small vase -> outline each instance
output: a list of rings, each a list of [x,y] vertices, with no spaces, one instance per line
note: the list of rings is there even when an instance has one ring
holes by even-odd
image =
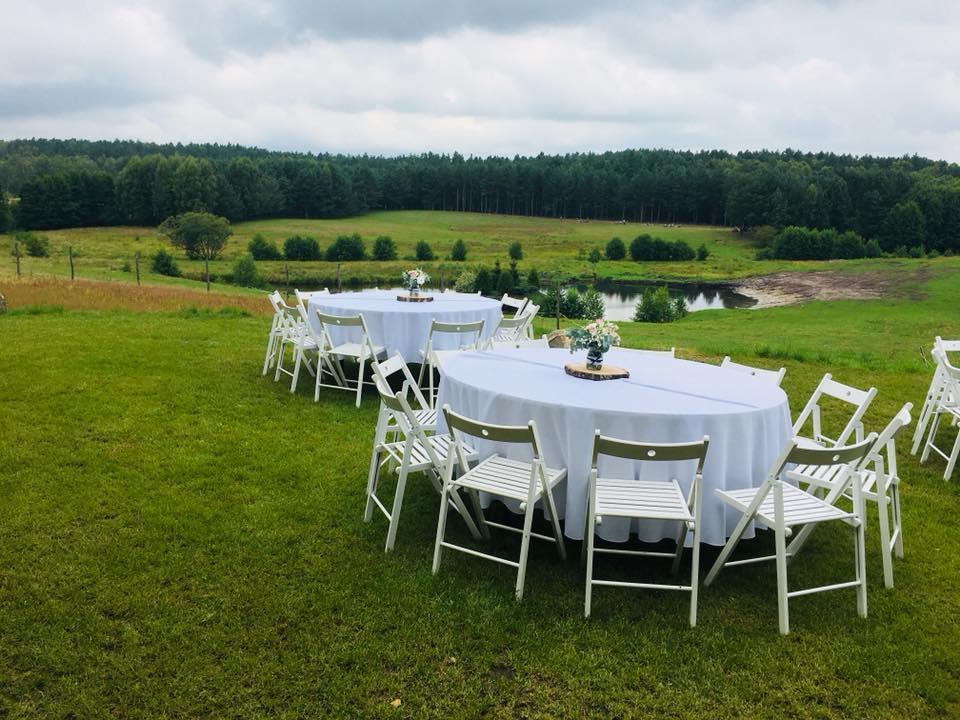
[[[587,369],[598,371],[602,369],[603,353],[598,345],[592,343],[588,348],[586,363]]]

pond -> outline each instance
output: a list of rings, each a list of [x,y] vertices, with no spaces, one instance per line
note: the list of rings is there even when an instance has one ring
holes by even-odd
[[[757,299],[735,292],[732,286],[711,284],[683,283],[671,284],[667,283],[668,291],[671,298],[683,298],[687,307],[690,312],[712,309],[737,308],[750,308],[757,304]],[[621,284],[597,284],[596,287],[603,297],[605,308],[605,315],[608,319],[618,321],[631,320],[637,304],[645,288],[658,286],[664,283],[632,284]],[[583,291],[587,288],[579,285],[578,290]]]

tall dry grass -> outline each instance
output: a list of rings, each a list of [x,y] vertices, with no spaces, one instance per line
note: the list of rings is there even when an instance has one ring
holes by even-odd
[[[181,310],[190,307],[217,309],[228,307],[242,309],[254,314],[272,314],[272,309],[265,297],[209,292],[183,287],[150,285],[138,286],[132,283],[83,280],[79,279],[71,281],[54,277],[23,279],[0,278],[0,292],[5,298],[8,309],[36,306],[60,306],[67,309],[98,310],[124,310],[149,312]]]

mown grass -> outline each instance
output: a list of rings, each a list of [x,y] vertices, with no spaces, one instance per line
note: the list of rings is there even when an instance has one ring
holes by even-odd
[[[437,578],[429,573],[438,498],[424,482],[410,484],[395,553],[383,555],[384,522],[362,523],[363,493],[377,403],[370,396],[357,411],[347,393],[326,392],[316,405],[307,386],[295,395],[259,374],[267,320],[240,312],[196,307],[169,312],[20,310],[0,317],[0,505],[0,715],[12,717],[645,717],[945,717],[960,714],[960,540],[956,534],[957,482],[943,483],[939,461],[922,467],[901,448],[906,558],[895,565],[897,588],[887,592],[882,584],[874,516],[868,526],[869,619],[857,619],[852,591],[798,598],[791,604],[792,635],[777,635],[773,568],[754,566],[728,571],[702,593],[699,627],[686,625],[687,598],[680,594],[603,589],[595,594],[593,618],[584,622],[578,543],[569,542],[570,562],[560,563],[550,547],[533,546],[525,601],[514,603],[510,569],[450,555]],[[931,279],[921,300],[821,303],[758,311],[707,311],[668,326],[621,325],[628,346],[677,347],[680,355],[715,362],[721,354],[766,367],[788,366],[785,387],[796,411],[824,371],[833,371],[840,380],[881,390],[867,422],[877,428],[907,399],[920,403],[931,370],[918,355],[935,334],[960,337],[956,274]],[[817,532],[791,571],[797,586],[845,578],[851,567],[849,532],[827,527]],[[514,553],[516,539],[496,537],[496,547]],[[635,573],[633,562],[616,565],[614,572]],[[644,571],[663,574],[657,564],[643,563]],[[773,545],[762,536],[747,549]]]
[[[468,213],[413,211],[387,211],[337,220],[278,219],[237,224],[221,259],[211,264],[211,273],[221,277],[230,273],[234,262],[245,253],[250,239],[258,232],[281,247],[285,238],[295,234],[313,235],[324,249],[340,234],[361,233],[370,252],[375,237],[389,234],[397,243],[399,260],[386,262],[369,261],[342,263],[341,284],[388,284],[398,282],[399,273],[414,264],[425,266],[437,283],[442,276],[448,285],[465,267],[490,266],[497,260],[507,268],[509,244],[518,240],[524,248],[524,259],[518,263],[522,273],[533,269],[556,278],[632,280],[657,279],[721,281],[787,270],[839,269],[850,272],[887,268],[891,261],[875,260],[815,262],[756,261],[754,244],[727,228],[707,226],[666,227],[654,224],[625,224]],[[48,231],[52,250],[49,258],[22,258],[22,272],[26,275],[69,275],[68,246],[73,248],[77,276],[90,279],[131,279],[135,253],[141,253],[143,274],[152,282],[172,284],[185,282],[148,275],[149,257],[161,247],[169,249],[169,242],[150,227],[108,227]],[[684,240],[695,248],[704,243],[711,255],[705,262],[679,262],[587,261],[592,248],[603,250],[610,237],[618,236],[627,243],[641,232],[671,240]],[[272,261],[258,263],[260,270],[276,284],[285,284],[288,265],[291,287],[335,284],[337,263]],[[185,274],[194,279],[204,276],[202,262],[188,260],[177,250],[178,262]],[[446,260],[455,239],[462,238],[468,246],[468,260],[462,264]],[[415,244],[426,239],[438,258],[434,262],[413,261]],[[12,237],[0,235],[0,258],[12,252]],[[13,258],[0,265],[0,276],[13,274]],[[909,261],[911,267],[921,261]]]

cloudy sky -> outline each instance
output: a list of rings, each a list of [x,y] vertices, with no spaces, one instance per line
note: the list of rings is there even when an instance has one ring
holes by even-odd
[[[33,137],[130,138],[157,141],[237,142],[275,149],[388,154],[431,151],[511,155],[640,147],[821,150],[878,155],[914,154],[960,162],[960,1],[798,0],[792,2],[573,0],[348,0],[343,2],[246,0],[58,1],[5,2],[0,18],[5,30],[0,48],[0,138]]]

